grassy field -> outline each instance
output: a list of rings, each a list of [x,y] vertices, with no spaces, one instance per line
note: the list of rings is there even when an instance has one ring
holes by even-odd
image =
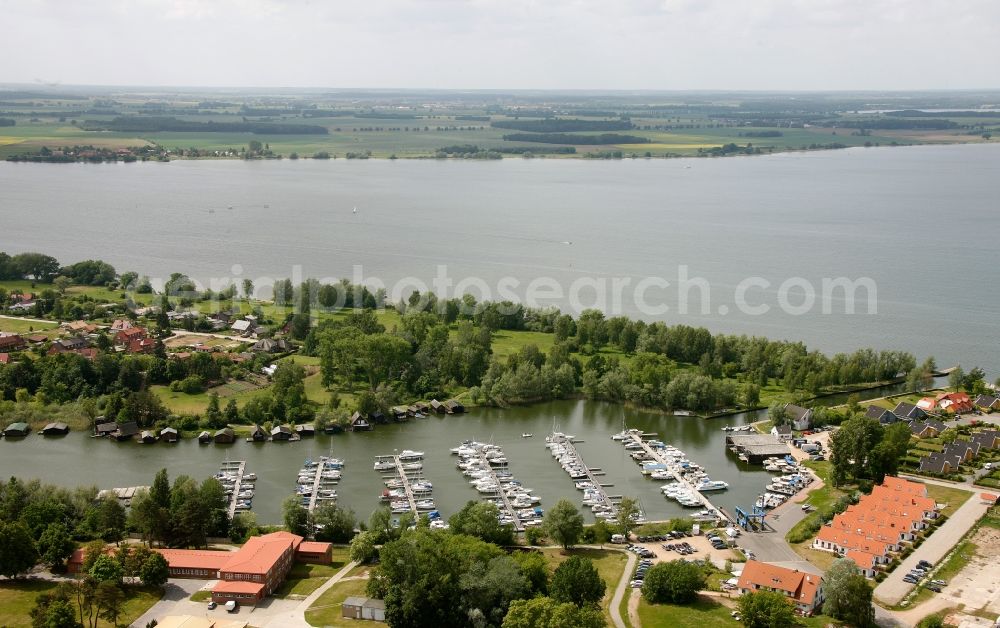
[[[23,581],[3,581],[0,585],[0,626],[7,628],[31,628],[32,624],[30,614],[37,596],[56,587],[56,582],[32,579]],[[162,596],[162,590],[140,587],[129,587],[125,589],[127,596],[123,612],[118,625],[128,625],[145,612]],[[111,624],[103,620],[98,623],[99,628],[111,628]]]
[[[345,627],[383,625],[373,621],[347,619],[342,617],[342,603],[349,596],[364,596],[367,583],[367,579],[353,579],[351,580],[343,580],[334,585],[316,600],[305,613],[305,620],[313,626],[322,627],[340,628]]]
[[[14,318],[0,318],[0,332],[23,334],[53,330],[58,327],[58,323],[52,322],[40,322],[37,320],[25,320]]]
[[[934,499],[936,503],[947,505],[941,510],[942,514],[949,517],[961,507],[967,500],[973,496],[972,492],[963,489],[943,486],[926,483],[928,497]]]
[[[287,578],[274,593],[275,597],[284,598],[303,599],[317,589],[339,571],[344,564],[335,562],[333,566],[296,564],[292,567]]]
[[[601,603],[602,610],[609,625],[612,625],[608,606],[624,570],[628,558],[622,551],[585,548],[576,548],[564,553],[560,548],[543,548],[542,551],[551,570],[572,556],[580,556],[590,559],[593,563],[606,586],[605,596]]]
[[[689,605],[679,605],[669,604],[653,605],[641,599],[638,609],[638,614],[642,628],[729,628],[742,625],[731,616],[731,609],[712,598],[700,595],[696,602]]]

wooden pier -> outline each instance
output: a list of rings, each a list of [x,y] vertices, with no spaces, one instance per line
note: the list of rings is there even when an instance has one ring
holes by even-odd
[[[644,452],[656,462],[663,465],[665,470],[672,475],[675,480],[689,489],[691,493],[699,499],[707,509],[718,513],[720,519],[724,519],[731,522],[733,521],[726,512],[721,508],[717,507],[700,491],[678,470],[677,465],[668,462],[655,448],[651,447],[647,441],[643,440],[640,436],[632,435],[631,442],[635,442],[641,445]],[[623,443],[626,444],[630,441],[626,439]]]
[[[226,461],[222,468],[223,473],[235,472],[236,476],[232,494],[229,502],[228,511],[228,515],[231,520],[235,516],[237,504],[239,500],[238,496],[240,492],[246,468],[246,461]]]
[[[479,458],[482,462],[484,468],[489,470],[489,476],[492,481],[497,487],[497,493],[501,500],[504,508],[512,519],[514,527],[517,532],[523,532],[525,527],[516,509],[511,503],[509,498],[503,489],[494,467],[490,462],[484,450],[480,449],[478,453]]]
[[[312,486],[312,490],[307,508],[310,513],[314,512],[318,502],[318,495],[321,486],[324,482],[322,475],[327,469],[328,460],[324,458],[321,458],[316,468],[314,480]],[[326,480],[335,484],[339,482],[335,480]]]
[[[574,441],[563,434],[554,433],[547,438],[548,443],[554,443],[562,446],[571,457],[576,460],[584,472],[598,494],[602,506],[612,509],[613,512],[617,512],[617,505],[614,500],[622,498],[619,496],[609,496],[605,489],[614,485],[602,483],[599,477],[606,474],[599,468],[590,468],[584,461],[581,455],[575,446]]]
[[[410,511],[415,516],[419,516],[416,500],[411,483],[418,478],[410,477],[407,471],[404,467],[404,463],[398,454],[392,455],[376,456],[376,461],[392,461],[395,466],[394,475],[400,479]]]

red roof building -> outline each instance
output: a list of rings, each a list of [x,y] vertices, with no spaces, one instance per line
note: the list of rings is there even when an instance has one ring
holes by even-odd
[[[17,334],[10,334],[6,335],[0,335],[0,350],[19,350],[24,348],[27,344],[21,336]]]
[[[941,410],[951,413],[962,413],[972,411],[974,407],[971,399],[968,394],[962,392],[940,393],[936,398],[937,403]]]
[[[116,333],[115,338],[115,343],[121,345],[127,346],[134,340],[140,340],[146,338],[146,329],[139,327],[130,327],[130,328],[122,330]]]
[[[10,354],[8,353],[0,353],[0,364],[9,364],[11,360]]]
[[[754,560],[747,561],[739,578],[737,586],[741,593],[761,590],[774,591],[783,594],[793,602],[799,612],[805,615],[811,615],[823,603],[823,584],[821,576]]]

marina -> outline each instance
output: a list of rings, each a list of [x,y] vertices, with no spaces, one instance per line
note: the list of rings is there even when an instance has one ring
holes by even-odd
[[[385,486],[379,498],[383,502],[388,502],[391,512],[395,514],[411,513],[416,516],[422,513],[436,513],[436,505],[431,496],[433,485],[423,477],[423,464],[424,452],[407,449],[390,455],[375,456],[374,470],[383,473],[383,482]],[[391,475],[384,473],[391,471]]]
[[[543,511],[539,506],[541,498],[532,493],[532,489],[524,487],[510,472],[507,458],[502,448],[497,445],[466,440],[462,445],[451,449],[451,453],[459,456],[457,467],[466,477],[470,478],[469,482],[477,492],[487,500],[496,504],[500,511],[499,519],[502,524],[512,525],[516,531],[521,532],[527,527],[541,525]]]
[[[590,508],[595,518],[611,521],[615,518],[618,512],[617,503],[622,497],[608,495],[605,489],[613,485],[601,482],[601,477],[605,475],[601,469],[590,467],[584,463],[583,458],[574,445],[573,436],[559,432],[554,432],[545,438],[546,446],[551,454],[574,481],[577,489],[583,491],[583,505]]]
[[[341,479],[344,460],[322,455],[317,462],[307,458],[299,471],[297,479],[296,494],[299,495],[303,506],[307,508],[311,514],[321,502],[335,502],[338,496],[335,488]]]

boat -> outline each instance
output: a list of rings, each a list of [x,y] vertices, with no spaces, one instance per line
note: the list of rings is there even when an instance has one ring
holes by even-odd
[[[527,432],[521,434],[522,439],[523,438],[529,438],[533,437],[533,434],[531,433],[525,433]]]
[[[402,461],[410,461],[423,459],[425,452],[406,449],[399,453],[398,457]]]
[[[727,482],[719,480],[712,480],[705,478],[694,487],[700,492],[717,491],[729,489],[729,486]]]
[[[374,470],[379,471],[394,470],[396,466],[394,462],[390,461],[376,461],[374,464]]]

